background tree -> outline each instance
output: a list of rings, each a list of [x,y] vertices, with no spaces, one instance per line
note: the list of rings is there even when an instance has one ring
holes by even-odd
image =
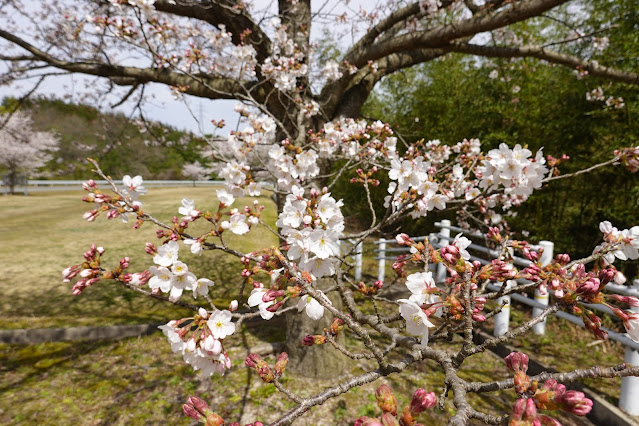
[[[54,157],[52,153],[58,150],[59,138],[50,132],[38,132],[33,129],[31,119],[26,113],[17,112],[9,117],[5,118],[5,124],[0,130],[0,165],[7,170],[6,178],[12,194],[19,174],[32,175]]]

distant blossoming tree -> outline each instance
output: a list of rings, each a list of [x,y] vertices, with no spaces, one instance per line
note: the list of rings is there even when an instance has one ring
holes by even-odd
[[[198,160],[194,162],[185,164],[182,169],[182,175],[192,180],[206,180],[215,169],[208,167],[202,165]]]
[[[4,126],[0,128],[0,164],[7,169],[7,181],[13,194],[17,177],[20,173],[29,174],[34,172],[45,165],[47,161],[51,160],[54,152],[58,150],[59,139],[54,133],[35,131],[32,126],[32,120],[27,113],[20,111],[9,117]]]

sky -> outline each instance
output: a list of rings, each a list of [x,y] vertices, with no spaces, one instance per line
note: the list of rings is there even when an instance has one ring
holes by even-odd
[[[212,100],[194,97],[186,95],[183,101],[176,101],[168,87],[160,84],[148,84],[144,92],[150,95],[144,109],[145,117],[151,120],[163,122],[181,130],[188,130],[198,134],[211,134],[214,130],[211,120],[224,120],[227,125],[223,130],[216,131],[220,136],[237,127],[239,116],[234,110],[237,100]],[[61,77],[48,78],[39,88],[35,95],[60,98],[76,102],[83,102],[82,94],[93,85],[94,79],[77,74]],[[364,5],[368,8],[374,5],[373,1],[360,0],[342,1],[338,2],[332,1],[318,1],[313,3],[314,11],[321,7],[323,12],[329,12],[334,16],[349,10],[351,13]],[[27,81],[0,86],[0,98],[7,97],[21,97],[32,88],[33,84]],[[277,2],[266,0],[254,0],[254,7],[256,20],[275,14]],[[135,105],[131,102],[127,102],[116,108],[103,107],[103,111],[112,111],[121,112],[127,115],[131,115]],[[320,38],[323,26],[320,25],[313,27],[312,38]],[[25,0],[26,8],[38,8],[40,0]],[[0,71],[2,66],[0,61]]]

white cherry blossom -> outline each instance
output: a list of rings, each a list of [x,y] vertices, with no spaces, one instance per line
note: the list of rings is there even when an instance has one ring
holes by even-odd
[[[428,318],[419,305],[412,301],[405,299],[399,299],[399,308],[401,316],[406,320],[406,332],[412,335],[421,337],[421,346],[428,346],[429,328],[435,326],[428,319]]]
[[[164,244],[158,248],[157,253],[153,258],[153,262],[161,266],[168,267],[172,265],[178,258],[179,246],[177,242],[173,241],[169,241],[168,243]]]
[[[248,299],[248,305],[251,307],[258,306],[259,311],[260,315],[263,319],[267,320],[271,319],[274,315],[274,313],[267,310],[267,308],[274,304],[274,301],[264,302],[263,297],[268,290],[264,288],[254,288],[251,293]]]
[[[211,315],[207,322],[207,324],[214,338],[218,339],[222,339],[229,335],[233,334],[235,331],[235,325],[232,321],[232,316],[231,312],[227,310],[217,311],[212,314]]]
[[[318,320],[323,317],[325,308],[315,299],[309,295],[301,296],[297,306],[298,311],[301,312],[303,309],[309,317],[314,320]],[[330,301],[320,290],[316,290],[320,295],[325,302],[332,305]]]
[[[424,304],[429,296],[429,290],[436,288],[435,283],[431,272],[421,272],[412,274],[407,277],[406,286],[411,292],[412,294],[409,298],[409,300],[419,305]]]

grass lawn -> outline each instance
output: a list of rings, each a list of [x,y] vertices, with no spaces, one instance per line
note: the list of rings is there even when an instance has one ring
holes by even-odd
[[[67,266],[81,262],[83,253],[93,243],[106,247],[103,264],[115,266],[121,257],[131,256],[130,272],[141,271],[154,264],[144,250],[145,241],[160,244],[155,235],[155,226],[149,223],[135,231],[118,219],[107,221],[104,216],[91,223],[84,221],[81,216],[91,206],[81,201],[83,191],[33,193],[28,196],[4,196],[0,198],[0,268],[3,272],[0,282],[3,297],[0,303],[0,328],[30,328],[87,325],[106,325],[156,322],[181,317],[174,306],[148,299],[113,282],[100,282],[77,297],[71,294],[71,284],[62,283],[61,272]],[[241,265],[236,258],[217,252],[196,257],[182,247],[180,256],[197,276],[210,278],[217,283],[211,295],[225,304],[232,296],[227,290],[240,284]],[[179,200],[185,196],[194,199],[199,210],[217,209],[217,201],[214,188],[152,188],[143,199],[145,211],[168,223],[181,205]],[[230,245],[246,252],[278,243],[276,237],[263,227],[258,227],[245,236],[232,236],[228,238]],[[275,207],[267,194],[258,200],[267,207],[263,213],[263,219],[272,224],[275,220]],[[191,228],[194,234],[205,229],[206,223]],[[252,202],[246,198],[235,201],[239,207]],[[183,298],[193,303],[189,291]]]

